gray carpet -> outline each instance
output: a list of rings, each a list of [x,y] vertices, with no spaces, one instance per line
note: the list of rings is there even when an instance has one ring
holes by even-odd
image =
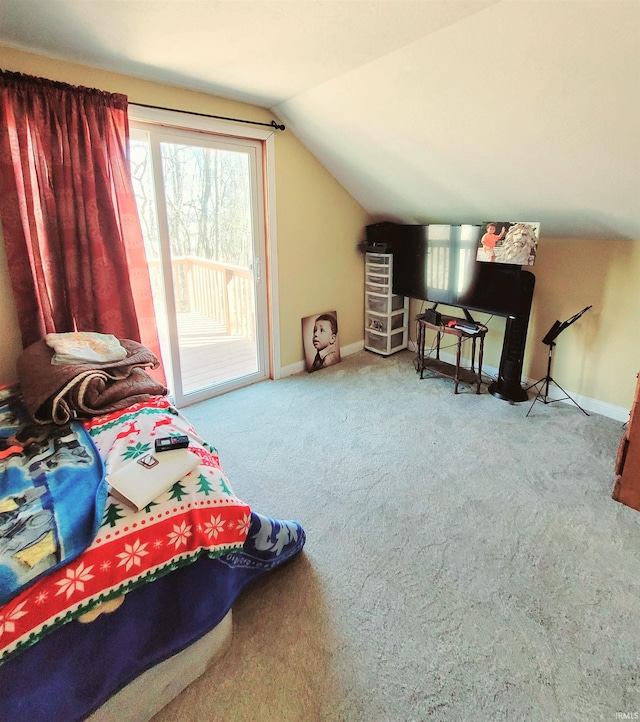
[[[528,404],[510,404],[466,387],[455,397],[451,380],[418,378],[413,369],[413,354],[407,351],[385,359],[364,351],[326,370],[259,384],[183,410],[202,436],[215,445],[236,493],[263,514],[300,520],[308,536],[304,554],[247,590],[234,608],[234,641],[228,654],[155,718],[157,722],[245,720],[391,722],[439,720],[616,720],[620,713],[640,713],[640,514],[612,501],[613,469],[623,425],[597,414],[587,417],[572,404],[537,404],[527,419]]]

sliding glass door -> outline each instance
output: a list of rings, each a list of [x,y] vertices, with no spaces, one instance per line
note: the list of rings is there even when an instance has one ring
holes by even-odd
[[[154,293],[154,299],[164,362],[172,392],[180,406],[268,377],[268,336],[266,284],[263,278],[265,263],[264,199],[262,179],[262,149],[260,141],[230,138],[132,122],[131,135],[131,165]]]

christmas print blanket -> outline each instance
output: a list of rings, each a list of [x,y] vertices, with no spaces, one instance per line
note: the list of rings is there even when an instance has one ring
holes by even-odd
[[[70,562],[55,569],[0,607],[0,663],[60,626],[133,589],[194,561],[203,554],[216,558],[242,550],[251,522],[250,507],[236,497],[221,468],[216,450],[197,435],[191,424],[163,397],[159,396],[118,411],[82,422],[96,448],[107,475],[134,459],[153,451],[155,438],[176,435],[188,435],[190,450],[202,458],[199,465],[141,511],[135,512],[109,494],[103,505],[104,509],[97,533],[86,550]]]

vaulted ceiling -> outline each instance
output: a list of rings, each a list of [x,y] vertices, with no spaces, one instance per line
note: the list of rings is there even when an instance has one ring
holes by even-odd
[[[269,107],[374,217],[404,222],[477,223],[492,219],[541,221],[541,236],[640,240],[640,3],[636,0],[127,0],[0,0],[0,44]]]

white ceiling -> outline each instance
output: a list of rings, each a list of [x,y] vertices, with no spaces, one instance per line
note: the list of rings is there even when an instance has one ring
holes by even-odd
[[[489,219],[542,221],[541,235],[640,240],[640,2],[635,0],[126,0],[0,0],[0,44],[269,107],[375,218],[414,222],[478,223]]]

